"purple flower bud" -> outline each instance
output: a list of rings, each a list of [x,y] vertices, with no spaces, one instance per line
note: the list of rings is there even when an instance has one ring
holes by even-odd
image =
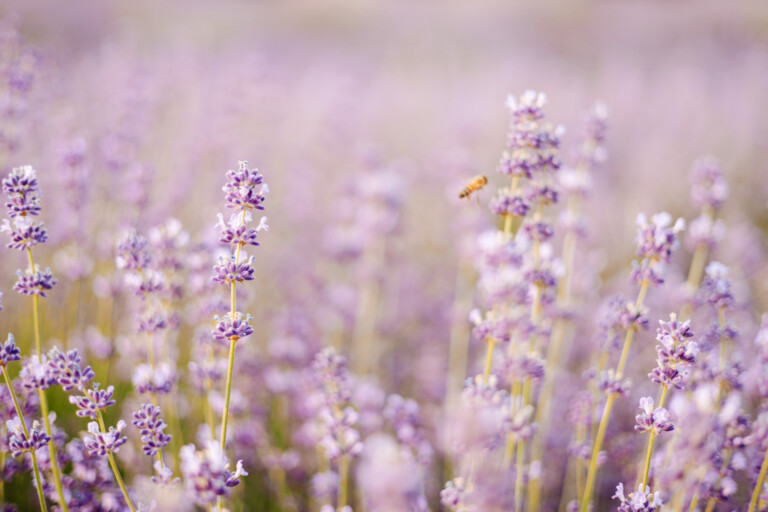
[[[237,213],[246,210],[264,210],[263,203],[269,190],[266,184],[263,184],[263,178],[259,173],[257,169],[248,169],[248,162],[241,161],[237,170],[231,170],[227,172],[227,177],[229,181],[224,185],[223,190],[226,195],[226,205]]]
[[[654,409],[654,400],[650,397],[644,397],[640,399],[639,406],[642,412],[635,417],[636,421],[635,430],[642,432],[647,432],[652,431],[658,434],[669,431],[674,430],[674,425],[669,419],[668,411],[664,408],[658,408]]]
[[[21,360],[21,351],[15,344],[15,339],[13,335],[9,333],[7,340],[3,345],[0,345],[0,366],[5,367],[8,363]]]
[[[122,435],[122,430],[127,426],[124,420],[119,420],[117,424],[117,428],[110,426],[108,432],[101,432],[97,422],[89,422],[88,429],[89,434],[85,434],[83,440],[86,449],[89,454],[95,456],[104,456],[108,453],[115,453],[119,452],[119,448],[128,441],[128,438]]]
[[[545,242],[554,236],[554,227],[549,223],[540,221],[527,224],[524,227],[524,232],[531,241],[539,242],[540,243]]]
[[[50,442],[51,437],[47,435],[45,430],[36,419],[28,429],[28,435],[24,433],[19,416],[7,421],[6,425],[10,435],[8,443],[9,448],[13,457],[17,457],[27,451],[32,452],[46,446]]]
[[[66,392],[74,388],[82,391],[95,376],[95,374],[89,365],[82,369],[79,364],[82,362],[82,357],[79,355],[77,350],[68,351],[66,354],[55,348],[49,352],[48,367],[51,375],[63,388]]]
[[[490,201],[490,208],[493,213],[497,215],[511,215],[519,217],[524,217],[530,209],[530,205],[519,191],[513,195],[507,188],[498,190],[498,195]]]
[[[69,396],[69,402],[77,406],[79,410],[75,413],[80,417],[89,417],[96,420],[98,414],[98,410],[104,409],[117,403],[113,398],[114,387],[110,386],[105,390],[99,389],[99,384],[94,384],[92,390],[85,390],[85,396]]]
[[[27,217],[16,217],[12,223],[6,218],[0,228],[0,232],[5,232],[10,236],[11,240],[7,245],[8,248],[24,251],[29,248],[47,241],[47,232],[42,223],[37,223],[33,222]]]
[[[170,443],[172,436],[163,432],[167,426],[160,418],[160,408],[146,403],[141,405],[141,409],[133,414],[133,425],[140,429],[142,447],[146,455],[153,456]]]
[[[660,492],[651,493],[649,486],[643,489],[643,485],[639,484],[637,491],[630,493],[628,497],[625,497],[623,484],[619,483],[613,498],[621,500],[618,508],[618,512],[651,512],[660,510],[663,504]]]
[[[181,464],[181,469],[186,485],[191,492],[196,502],[200,504],[213,504],[219,496],[225,497],[230,494],[229,488],[239,485],[239,478],[248,474],[243,468],[242,461],[238,461],[234,472],[229,471],[230,464],[217,441],[209,440],[206,445],[206,449],[201,451],[196,450],[194,445],[186,445],[182,447],[180,452]]]
[[[27,269],[23,272],[21,270],[17,271],[18,279],[13,288],[17,292],[24,295],[38,295],[42,297],[47,297],[46,291],[50,290],[57,284],[57,280],[54,278],[50,268],[48,268],[42,273],[36,264],[34,272]]]
[[[684,220],[680,218],[672,225],[672,218],[666,211],[653,216],[650,224],[643,212],[639,214],[636,221],[638,228],[636,237],[637,255],[642,260],[657,262],[669,263],[672,254],[679,244],[677,234],[683,230],[685,226]]]
[[[214,317],[217,323],[216,327],[212,332],[213,338],[221,342],[230,341],[237,341],[248,336],[254,332],[249,323],[252,317],[248,314],[243,318],[242,313],[236,312],[234,321],[231,318],[231,314],[227,314],[223,318],[218,316]]]
[[[626,396],[631,386],[631,380],[618,378],[613,369],[601,372],[598,376],[598,389],[607,395],[614,394]]]
[[[148,240],[131,229],[118,244],[116,256],[116,265],[118,269],[137,270],[141,270],[147,268],[151,260],[148,250]]]
[[[706,301],[716,309],[729,309],[734,307],[735,300],[731,291],[731,283],[728,277],[729,271],[727,266],[713,260],[706,268],[706,276],[702,282],[701,289],[703,295]]]
[[[38,186],[35,169],[30,166],[23,166],[12,170],[8,177],[5,178],[2,183],[3,190],[9,200],[5,204],[10,218],[30,216],[38,215],[41,210],[40,203],[40,190]]]
[[[12,169],[11,173],[2,181],[2,186],[3,192],[7,195],[15,194],[23,196],[37,192],[39,191],[35,168],[28,165]]]
[[[691,174],[691,196],[696,206],[701,209],[709,208],[715,211],[721,208],[728,196],[729,191],[727,183],[717,161],[710,157],[705,157],[695,162]]]
[[[22,386],[27,389],[37,389],[41,390],[48,389],[50,386],[58,384],[56,379],[47,363],[47,357],[43,355],[40,363],[35,355],[24,360],[22,369],[20,373],[20,377]]]
[[[214,266],[213,268],[216,275],[212,277],[213,281],[226,286],[230,286],[232,282],[242,282],[254,279],[254,269],[252,268],[253,256],[244,261],[235,262],[234,255],[228,258],[222,257],[219,258],[219,264]]]

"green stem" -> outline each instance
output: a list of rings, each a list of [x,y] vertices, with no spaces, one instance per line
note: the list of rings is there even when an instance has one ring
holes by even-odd
[[[525,448],[523,439],[521,439],[517,442],[516,473],[515,487],[514,508],[515,512],[519,512],[522,510],[523,498],[522,488],[523,488],[523,471]]]
[[[224,409],[222,417],[221,442],[221,447],[222,451],[225,451],[228,420],[228,410],[229,410],[234,360],[236,341],[231,339],[226,385]]]
[[[758,478],[754,489],[752,494],[748,512],[755,512],[763,486],[768,468],[768,450],[767,448],[765,456],[763,460]]]
[[[58,466],[55,444],[53,440],[48,444],[51,464],[54,482],[62,512],[68,512],[68,507],[64,496],[59,467]],[[35,344],[38,357],[38,363],[42,365],[42,351],[40,329],[39,296],[33,294],[33,324]],[[43,389],[38,389],[43,420],[47,435],[53,438],[50,422],[48,416],[49,413],[47,400]],[[30,272],[35,273],[35,265],[31,249],[27,247],[27,253]]]
[[[484,384],[488,384],[492,363],[493,351],[495,343],[494,338],[487,338],[487,346],[485,367],[484,374]]]
[[[348,464],[347,456],[342,456],[339,460],[339,485],[337,499],[337,510],[340,512],[347,503],[347,498]]]
[[[136,512],[136,509],[128,493],[127,489],[117,466],[113,453],[110,451],[107,453],[108,459],[117,483],[129,508],[132,512]],[[100,408],[97,412],[97,418],[100,428],[103,433],[106,433],[107,431]]]
[[[607,427],[608,421],[616,395],[612,394],[607,397],[604,409],[598,429],[593,448],[587,475],[587,481],[583,495],[580,508],[580,512],[588,512],[592,493],[596,479],[597,469],[597,460],[600,452]]]
[[[647,451],[642,482],[642,489],[644,490],[648,484],[650,466],[653,448],[656,432],[652,430],[650,434]],[[659,408],[663,407],[666,397],[667,391],[667,387],[663,385],[661,396],[659,400],[658,406]]]
[[[2,365],[2,371],[13,402],[16,413],[20,421],[21,426],[25,436],[29,440],[29,434],[18,400],[17,396],[13,387],[5,365]],[[47,511],[47,505],[44,497],[39,468],[36,456],[35,451],[31,449],[30,453],[33,465],[33,470],[36,483],[36,488],[40,505],[41,511]],[[5,458],[5,452],[2,453],[2,465],[0,469],[4,468]],[[48,443],[51,444],[53,440]]]

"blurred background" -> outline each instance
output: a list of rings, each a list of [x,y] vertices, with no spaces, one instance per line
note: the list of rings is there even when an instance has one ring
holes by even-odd
[[[317,345],[347,346],[353,336],[373,336],[376,368],[386,390],[397,389],[439,409],[446,392],[447,342],[457,324],[468,332],[467,315],[472,306],[472,277],[464,271],[476,233],[495,222],[485,205],[502,180],[496,170],[508,127],[507,95],[534,89],[548,94],[547,119],[564,127],[562,158],[566,163],[578,146],[582,116],[598,100],[608,105],[607,159],[596,175],[589,204],[590,238],[584,249],[605,290],[625,285],[632,253],[636,213],[664,210],[691,219],[696,213],[689,198],[689,172],[695,159],[710,154],[720,161],[732,191],[722,214],[731,235],[716,256],[733,267],[750,289],[752,313],[767,307],[765,243],[768,226],[768,4],[761,2],[614,1],[610,2],[394,1],[84,1],[4,0],[0,13],[32,50],[29,64],[30,84],[20,103],[10,99],[4,113],[3,168],[31,163],[39,172],[50,242],[39,254],[43,266],[50,265],[61,281],[56,300],[45,304],[44,338],[77,347],[94,324],[108,339],[129,338],[134,327],[122,308],[113,261],[116,240],[129,226],[144,231],[177,217],[195,243],[215,238],[216,213],[224,211],[223,174],[243,159],[261,170],[272,191],[266,209],[270,227],[255,250],[258,277],[244,307],[259,320],[253,346],[265,346],[275,332],[268,327],[296,308],[317,328]],[[2,251],[5,312],[0,317],[0,332],[14,331],[24,348],[27,302],[11,293],[15,267],[25,264],[21,255]],[[477,202],[455,197],[467,181],[479,173],[491,180]],[[182,348],[200,319],[188,311],[177,337]],[[131,366],[106,366],[127,392]],[[177,349],[180,369],[192,358],[190,350]],[[376,311],[369,323],[354,322],[364,311]],[[681,253],[680,268],[687,268],[690,252]],[[82,156],[73,172],[71,153]]]

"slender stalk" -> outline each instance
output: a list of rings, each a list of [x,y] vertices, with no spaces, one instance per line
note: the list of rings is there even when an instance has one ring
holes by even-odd
[[[689,507],[689,512],[694,512],[697,508],[699,497],[698,492],[696,492],[693,497]]]
[[[761,467],[755,487],[752,494],[749,507],[748,512],[755,512],[763,486],[768,468],[768,450],[767,448]]]
[[[721,466],[717,483],[719,484],[722,480],[722,476],[725,471],[730,463],[733,452],[728,448],[727,454],[723,459]],[[712,497],[708,500],[705,512],[712,512],[715,507],[717,502],[716,498]]]
[[[58,463],[55,444],[53,440],[48,444],[53,478],[62,512],[68,512],[68,507],[64,495]],[[33,322],[35,345],[38,357],[38,363],[42,365],[42,351],[40,329],[39,296],[33,294]],[[47,400],[45,393],[42,389],[38,389],[38,392],[43,420],[47,435],[53,437],[52,429],[49,418],[49,412]],[[30,272],[34,272],[35,268],[34,261],[31,249],[27,247],[27,253],[29,264]]]
[[[587,481],[580,507],[580,512],[587,512],[596,480],[597,469],[597,460],[600,453],[612,407],[617,395],[611,394],[607,397],[604,409],[595,438],[587,476]],[[623,373],[627,360],[630,347],[633,340],[635,329],[630,327],[627,332],[619,362],[616,369],[616,379],[620,379]],[[648,280],[643,280],[638,295],[635,306],[639,309],[642,305],[646,296],[649,284]]]
[[[650,433],[648,445],[647,450],[646,459],[642,481],[642,489],[645,489],[648,483],[649,472],[653,448],[656,432],[652,430]],[[658,403],[658,407],[663,407],[667,393],[668,389],[665,384],[662,388],[661,396]]]
[[[231,340],[230,345],[228,368],[226,382],[225,400],[224,407],[224,412],[222,417],[221,438],[221,446],[223,452],[226,446],[226,439],[228,420],[228,410],[229,410],[234,360],[236,341]]]
[[[221,440],[221,446],[222,452],[225,452],[226,442],[226,434],[228,422],[228,416],[230,401],[234,361],[235,347],[237,340],[236,338],[230,338],[230,351],[226,383],[225,402],[222,417]],[[231,320],[234,321],[236,316],[236,297],[235,282],[233,279],[230,284],[230,296]],[[235,266],[239,263],[242,245],[238,243],[235,253]],[[243,224],[245,221],[247,211],[243,208],[242,217]],[[222,501],[221,496],[218,501],[220,505]]]
[[[484,375],[484,384],[488,384],[492,363],[493,353],[495,342],[495,338],[489,337],[486,342],[487,346],[485,366]]]
[[[522,487],[523,489],[523,476],[524,454],[524,441],[521,439],[517,444],[516,471],[514,508],[515,512],[519,512],[522,510],[523,498]]]
[[[589,503],[596,479],[597,467],[597,461],[605,434],[607,427],[608,421],[616,395],[612,394],[607,397],[600,423],[597,432],[593,448],[587,475],[587,481],[581,503],[580,512],[587,512],[589,509]]]
[[[18,400],[17,396],[13,387],[6,367],[2,365],[2,371],[13,402],[16,413],[20,421],[21,426],[25,435],[29,440],[29,434]],[[33,465],[33,470],[36,484],[36,488],[41,510],[47,512],[47,506],[43,492],[42,482],[41,482],[39,466],[37,462],[35,451],[31,449],[30,453]],[[5,458],[5,451],[2,454],[2,465],[0,469],[4,468]],[[53,442],[52,438],[49,444]]]
[[[136,508],[131,500],[124,482],[121,476],[115,460],[114,456],[111,451],[107,453],[109,462],[113,472],[118,485],[130,510],[133,512],[136,512]]]
[[[339,460],[339,484],[337,498],[337,509],[339,512],[346,506],[347,502],[348,467],[348,461],[346,456],[342,456]]]
[[[129,495],[116,463],[113,453],[111,451],[107,452],[108,459],[117,483],[129,508],[132,512],[136,512],[136,509]],[[101,433],[107,433],[107,431],[101,410],[102,409],[97,409],[97,419]],[[92,402],[96,403],[86,389],[85,394]]]

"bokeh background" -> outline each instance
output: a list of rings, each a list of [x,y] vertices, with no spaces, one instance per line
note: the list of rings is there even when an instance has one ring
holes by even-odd
[[[732,266],[751,299],[744,314],[754,318],[768,306],[766,248],[768,222],[768,4],[761,2],[614,1],[610,2],[392,1],[198,1],[49,2],[41,0],[4,0],[0,15],[15,24],[24,43],[35,49],[34,80],[22,107],[4,114],[14,149],[3,148],[3,167],[32,164],[40,175],[50,242],[38,258],[56,272],[61,282],[56,298],[45,303],[44,339],[77,347],[94,325],[119,348],[130,343],[133,326],[115,285],[114,250],[117,238],[130,226],[145,231],[174,216],[195,241],[215,238],[216,214],[224,209],[221,190],[225,171],[245,159],[262,171],[271,189],[267,210],[270,227],[256,251],[258,280],[249,293],[247,310],[259,320],[252,347],[265,347],[288,312],[298,311],[317,331],[317,344],[349,345],[366,283],[375,282],[375,361],[382,388],[419,398],[434,423],[446,393],[447,345],[453,328],[468,329],[472,276],[464,270],[476,233],[495,222],[485,205],[501,182],[496,172],[509,121],[504,98],[533,88],[548,94],[547,119],[564,127],[563,160],[576,150],[582,115],[599,99],[608,106],[607,159],[594,177],[594,190],[587,206],[591,234],[584,250],[601,290],[624,287],[632,253],[636,213],[664,210],[690,219],[696,214],[689,198],[689,172],[696,157],[712,155],[720,161],[732,191],[722,215],[729,228],[729,243],[722,244],[716,257]],[[24,347],[30,327],[24,316],[28,303],[10,292],[20,255],[2,250],[4,311],[0,316],[0,332],[14,331]],[[199,319],[189,313],[179,331],[174,356],[182,369],[194,355],[185,345]],[[466,181],[479,173],[491,179],[478,203],[455,197]],[[128,394],[131,359],[100,363]],[[61,155],[78,144],[85,149],[85,171],[65,172]],[[687,268],[690,251],[677,256],[680,269]]]

